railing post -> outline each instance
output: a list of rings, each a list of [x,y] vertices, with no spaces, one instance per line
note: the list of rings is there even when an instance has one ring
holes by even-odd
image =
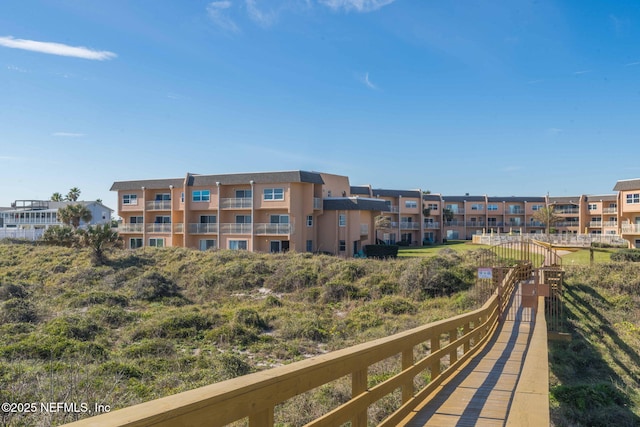
[[[440,358],[435,358],[432,362],[430,368],[431,382],[440,375],[441,364]],[[430,353],[432,354],[440,349],[440,335],[439,333],[434,336],[431,339]]]
[[[454,347],[451,351],[450,353],[450,357],[449,364],[451,365],[457,361],[458,359],[457,355],[457,351],[458,347]],[[451,343],[457,340],[457,328],[449,331],[449,342]]]
[[[264,410],[250,416],[249,417],[249,427],[274,427],[274,407],[269,408]]]
[[[414,393],[414,388],[413,377],[402,386],[402,402],[405,403],[409,401],[413,397]],[[410,368],[414,363],[413,346],[412,348],[407,349],[402,352],[402,371]]]
[[[352,372],[352,398],[353,398],[365,392],[368,388],[367,367],[364,368],[357,371]],[[366,427],[368,423],[367,416],[367,409],[356,414],[355,414],[352,420],[352,427]]]

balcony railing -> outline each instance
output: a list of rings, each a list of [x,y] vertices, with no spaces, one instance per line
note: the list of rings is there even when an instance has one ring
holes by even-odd
[[[173,231],[176,233],[183,233],[184,231],[184,224],[182,223],[176,223],[175,225],[174,223]]]
[[[556,227],[577,227],[579,226],[579,222],[577,221],[567,221],[563,222],[558,222],[553,225]]]
[[[588,224],[589,227],[595,227],[599,228],[602,227],[602,221],[590,221]]]
[[[146,209],[149,210],[171,210],[171,201],[169,200],[165,200],[161,201],[152,201],[146,202]]]
[[[622,227],[622,233],[625,234],[640,234],[640,224],[623,224]]]
[[[292,224],[283,224],[261,223],[255,223],[255,234],[260,235],[287,235],[293,233],[293,228]]]
[[[156,233],[171,233],[172,229],[172,224],[170,223],[152,223],[150,224],[146,224],[146,230],[147,232]]]
[[[440,223],[438,222],[425,222],[424,224],[424,228],[429,229],[439,229],[440,227]]]
[[[360,227],[360,235],[363,236],[367,236],[369,233],[369,225],[367,224],[361,224]]]
[[[579,208],[558,208],[553,211],[557,214],[578,214],[579,212]]]
[[[189,223],[189,233],[194,234],[218,234],[218,223]]]
[[[117,229],[118,233],[142,233],[143,231],[144,225],[140,223],[135,223],[137,224],[123,224],[119,225]]]
[[[527,223],[527,227],[543,227],[546,225],[541,222],[537,221],[530,221]]]
[[[484,227],[485,225],[485,223],[481,221],[469,221],[465,224],[468,226],[473,227]]]
[[[251,208],[252,206],[252,198],[223,198],[220,202],[220,207],[224,209]]]
[[[618,222],[616,221],[607,221],[603,223],[604,228],[605,227],[612,227],[617,228],[618,224]]]
[[[320,198],[314,197],[313,200],[313,209],[316,210],[321,210],[323,207],[322,199]]]
[[[419,230],[420,228],[420,224],[417,222],[409,222],[401,221],[400,224],[400,229],[403,230]]]
[[[223,223],[225,224],[220,224],[220,229],[222,233],[235,234],[251,234],[253,224],[249,223],[249,224]]]
[[[603,208],[603,213],[606,214],[613,214],[617,213],[617,208],[613,207],[614,208],[610,207],[606,208]]]
[[[398,213],[399,211],[399,206],[395,205],[390,205],[389,208],[389,212],[394,213]]]

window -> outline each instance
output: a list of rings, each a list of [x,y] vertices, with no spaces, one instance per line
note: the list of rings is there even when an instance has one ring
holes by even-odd
[[[277,215],[270,215],[270,223],[273,224],[289,224],[289,215],[285,214],[279,215],[275,214]]]
[[[312,227],[313,225],[313,217],[312,215],[308,215],[306,221],[307,228],[308,227]]]
[[[446,205],[446,209],[447,209],[453,213],[454,214],[458,214],[458,205],[456,204],[448,204],[450,205]]]
[[[157,224],[170,224],[171,222],[171,217],[169,216],[156,216],[155,219],[154,223]]]
[[[229,245],[229,249],[234,250],[247,250],[247,241],[245,240],[229,240],[228,245]]]
[[[313,252],[313,240],[306,240],[306,251],[309,252]]]
[[[142,238],[131,238],[129,242],[129,245],[131,249],[135,249],[139,248],[143,246],[143,242]]]
[[[484,204],[480,203],[478,204],[472,204],[471,206],[471,210],[480,211],[484,210]]]
[[[149,241],[149,246],[154,247],[164,247],[164,238],[150,238]]]
[[[490,211],[497,211],[498,209],[498,205],[496,204],[488,204],[487,206],[487,210]]]
[[[427,205],[427,209],[432,210],[438,210],[438,204],[432,203],[428,204]]]
[[[235,218],[235,223],[238,224],[252,224],[251,215],[236,215]]]
[[[216,247],[216,240],[214,239],[203,239],[199,240],[199,248],[201,251],[205,251],[211,249],[215,249]]]
[[[532,208],[533,211],[538,211],[544,208],[544,205],[533,205]]]
[[[192,192],[192,201],[195,202],[209,202],[210,200],[210,191],[208,190],[197,190]]]
[[[627,194],[626,196],[626,200],[627,204],[636,204],[640,203],[640,193],[635,193],[631,194]]]
[[[171,200],[171,196],[170,193],[157,193],[155,196],[155,201],[169,201]]]
[[[181,192],[181,196],[180,200],[183,204],[184,203],[185,197],[184,198],[185,194],[184,192]]]
[[[345,227],[346,225],[346,214],[339,214],[339,226],[341,227]]]
[[[200,218],[200,223],[203,224],[213,224],[217,223],[217,216],[215,215],[201,215]]]
[[[339,243],[339,251],[342,252],[346,251],[346,241],[344,240],[340,240]]]
[[[142,224],[143,222],[143,217],[141,216],[132,216],[134,217],[130,217],[130,224]]]
[[[251,198],[252,196],[252,190],[235,190],[235,197],[238,198]]]
[[[137,195],[135,194],[124,194],[123,197],[122,201],[123,205],[137,205]]]
[[[597,210],[597,205],[595,204],[588,204],[588,210]]]
[[[284,200],[284,189],[282,188],[267,188],[263,190],[263,199],[266,200]]]
[[[417,208],[417,202],[415,201],[410,200],[406,200],[405,203],[405,207],[408,208]]]

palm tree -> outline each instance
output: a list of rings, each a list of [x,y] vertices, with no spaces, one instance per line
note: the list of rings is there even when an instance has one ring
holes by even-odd
[[[562,217],[558,216],[555,212],[555,206],[551,205],[548,205],[539,209],[533,214],[533,218],[537,221],[545,225],[546,233],[548,236],[550,233],[551,227],[561,221],[562,221]]]
[[[77,201],[80,195],[81,191],[79,188],[75,187],[74,187],[70,189],[66,197],[68,201]]]
[[[64,197],[61,193],[57,192],[55,192],[51,197],[51,201],[55,201],[57,202],[64,201]]]
[[[102,225],[90,226],[85,230],[78,230],[79,241],[82,246],[89,247],[92,252],[92,260],[95,265],[103,265],[106,261],[105,252],[110,249],[115,248],[120,246],[121,240],[116,230],[113,230],[109,224],[104,224]]]
[[[90,210],[85,206],[81,204],[70,204],[65,207],[60,209],[59,209],[57,214],[60,221],[67,225],[71,225],[75,230],[79,227],[81,222],[83,221],[87,223],[92,220],[92,215]]]

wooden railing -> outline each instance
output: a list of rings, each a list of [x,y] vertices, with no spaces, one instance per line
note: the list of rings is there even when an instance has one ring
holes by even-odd
[[[350,400],[307,425],[310,426],[334,426],[350,421],[353,427],[367,426],[367,408],[375,402],[399,389],[402,395],[402,405],[381,423],[384,427],[396,425],[431,394],[446,379],[452,376],[460,366],[477,352],[491,336],[497,327],[500,316],[509,302],[515,284],[530,267],[522,265],[510,269],[496,291],[480,309],[448,319],[442,320],[390,336],[272,369],[251,374],[71,423],[69,427],[105,426],[109,427],[170,426],[182,425],[197,426],[222,426],[248,417],[249,426],[273,426],[275,406],[284,401],[350,374],[352,387]],[[381,361],[400,355],[400,372],[372,387],[368,387],[368,368]],[[430,372],[430,380],[421,390],[415,390],[414,377]],[[416,346],[428,347],[428,354],[415,361]]]

